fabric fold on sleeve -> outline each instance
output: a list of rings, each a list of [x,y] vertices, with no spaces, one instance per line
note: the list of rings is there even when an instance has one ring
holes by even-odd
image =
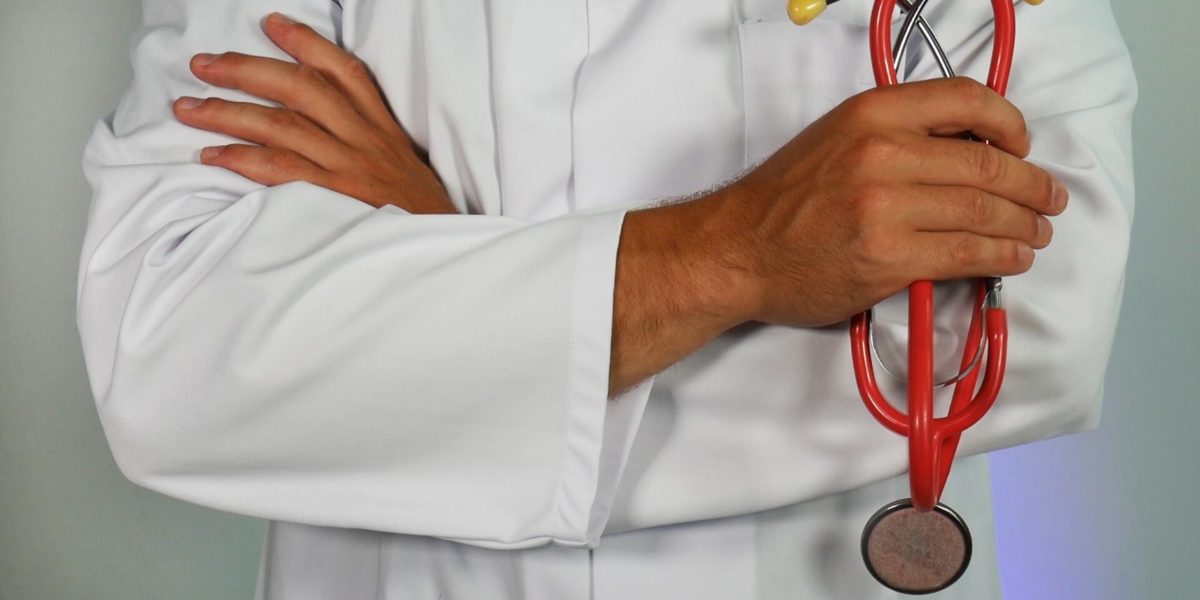
[[[624,211],[535,220],[491,215],[414,215],[394,207],[378,208],[304,182],[266,188],[223,169],[196,164],[197,149],[229,140],[181,125],[170,114],[171,101],[182,94],[254,101],[242,94],[203,86],[187,72],[187,58],[220,40],[230,50],[280,57],[258,28],[262,16],[279,9],[335,40],[338,12],[315,0],[194,3],[157,0],[147,2],[146,25],[134,40],[134,83],[112,116],[98,124],[85,151],[84,170],[95,191],[81,258],[77,316],[87,367],[103,428],[119,468],[136,484],[204,506],[268,519],[438,537],[499,549],[551,544],[586,545],[604,519],[602,507],[637,421],[635,409],[612,421],[609,407],[637,407],[637,401],[607,399],[614,276]]]

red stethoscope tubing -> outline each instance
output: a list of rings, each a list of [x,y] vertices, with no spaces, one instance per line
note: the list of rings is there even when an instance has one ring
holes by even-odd
[[[931,281],[916,281],[909,287],[908,393],[908,414],[902,413],[890,404],[879,390],[875,377],[870,349],[870,312],[858,314],[851,320],[852,355],[858,389],[869,411],[889,430],[909,438],[910,484],[914,508],[921,511],[931,511],[937,504],[949,474],[961,433],[979,421],[991,407],[999,393],[1006,367],[1007,325],[1004,309],[989,304],[986,310],[974,310],[959,372],[968,371],[956,382],[950,409],[946,417],[933,417],[934,371],[933,285]],[[872,65],[878,87],[898,84],[892,47],[892,18],[897,0],[875,0],[869,34]],[[992,0],[996,30],[987,85],[1002,95],[1006,92],[1011,67],[1015,38],[1015,11],[1011,0]],[[984,337],[984,329],[988,340],[987,359],[981,364],[972,365]],[[982,306],[989,291],[980,279],[976,284],[976,301]],[[975,393],[981,367],[984,373],[983,382]]]

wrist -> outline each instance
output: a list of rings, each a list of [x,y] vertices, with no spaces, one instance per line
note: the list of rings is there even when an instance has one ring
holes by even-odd
[[[726,188],[693,200],[631,212],[626,219],[630,245],[636,251],[652,260],[665,293],[672,297],[677,310],[707,327],[714,335],[753,319],[757,306],[757,284],[751,266],[749,247],[735,207],[739,199]]]
[[[689,243],[699,247],[700,261],[704,266],[702,270],[709,273],[717,295],[712,301],[735,320],[735,325],[754,320],[760,315],[763,295],[763,280],[759,275],[759,247],[754,242],[754,221],[749,208],[755,204],[747,201],[747,191],[742,184],[732,184],[705,195],[689,204],[698,214],[696,221],[686,234]]]
[[[736,224],[723,223],[723,213],[714,210],[717,200],[704,197],[692,201],[634,211],[626,214],[618,249],[613,314],[613,339],[609,376],[610,394],[623,390],[675,363],[729,329],[747,321],[753,312],[751,287],[746,284],[748,270],[742,268],[731,236],[737,232]]]

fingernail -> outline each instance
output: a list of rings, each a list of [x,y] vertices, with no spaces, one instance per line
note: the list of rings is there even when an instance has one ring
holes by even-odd
[[[199,53],[194,56],[195,63],[201,66],[208,66],[219,58],[219,55],[215,54],[205,53]]]
[[[282,25],[290,25],[296,22],[282,13],[275,12],[268,15],[268,19]]]
[[[1037,220],[1038,224],[1038,229],[1037,238],[1042,247],[1049,244],[1052,237],[1053,228],[1049,220],[1044,217],[1039,216]]]
[[[219,146],[215,147],[206,147],[201,150],[200,157],[202,161],[210,161],[216,158],[223,152],[224,148]]]
[[[190,110],[194,109],[204,102],[203,100],[194,97],[184,96],[177,99],[177,106],[184,110]]]
[[[1019,259],[1024,264],[1031,264],[1034,258],[1034,250],[1029,245],[1021,244],[1018,249]]]
[[[1069,192],[1065,184],[1056,177],[1052,178],[1052,201],[1054,209],[1059,212],[1065,209],[1069,198]]]

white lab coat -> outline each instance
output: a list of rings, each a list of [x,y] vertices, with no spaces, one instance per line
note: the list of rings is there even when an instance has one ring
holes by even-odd
[[[96,190],[81,261],[78,320],[100,418],[119,467],[135,483],[204,506],[271,519],[259,584],[261,598],[408,598],[560,600],[890,598],[861,568],[856,541],[865,518],[880,505],[906,494],[904,441],[880,427],[864,410],[853,387],[845,328],[738,327],[656,379],[610,401],[606,397],[615,256],[624,210],[716,186],[759,161],[840,100],[871,86],[865,34],[870,0],[843,0],[807,29],[788,24],[782,0],[612,0],[343,0],[146,0],[145,27],[135,36],[133,85],[111,117],[99,123],[85,153],[85,171]],[[1031,273],[1005,281],[1012,336],[1007,386],[993,413],[963,438],[962,456],[1084,429],[1095,424],[1120,297],[1132,209],[1129,121],[1136,94],[1128,57],[1106,2],[1057,0],[1040,7],[1018,6],[1019,46],[1010,95],[1030,119],[1035,160],[1068,182],[1074,201]],[[259,31],[261,17],[279,9],[342,43],[370,64],[399,119],[423,147],[464,215],[420,216],[368,205],[304,182],[268,188],[196,161],[198,148],[228,140],[175,122],[168,106],[178,95],[248,97],[198,82],[186,69],[190,54],[229,50],[283,57]],[[959,465],[946,495],[976,528],[976,564],[946,597],[999,598],[984,458]],[[928,16],[960,71],[981,78],[990,46],[989,3],[936,1]],[[959,326],[948,321],[938,344],[951,355]],[[934,75],[924,57],[912,63],[915,78]]]

